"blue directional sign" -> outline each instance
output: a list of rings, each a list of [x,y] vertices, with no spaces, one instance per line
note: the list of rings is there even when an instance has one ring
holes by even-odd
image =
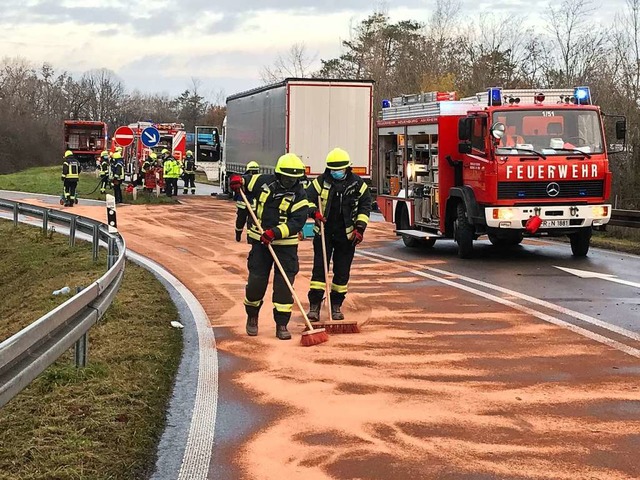
[[[147,147],[153,147],[157,145],[160,139],[160,135],[158,130],[154,127],[147,127],[142,131],[141,138],[142,143]]]

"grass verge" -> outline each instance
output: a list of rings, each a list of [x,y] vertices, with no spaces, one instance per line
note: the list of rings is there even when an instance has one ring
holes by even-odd
[[[0,190],[6,190],[57,195],[61,195],[63,190],[62,182],[60,178],[61,172],[61,166],[53,167],[37,167],[6,175],[0,175]],[[79,200],[85,199],[104,200],[106,195],[99,193],[99,188],[92,193],[100,181],[95,172],[91,173],[83,172],[80,176],[77,191]],[[126,193],[123,185],[123,197],[124,203],[137,204],[157,204],[176,203],[177,199],[164,196],[156,197],[155,194],[147,195],[139,190],[137,199],[133,200],[132,194]],[[107,193],[113,194],[113,190],[107,190]]]
[[[77,370],[72,362],[72,352],[68,352],[0,411],[0,479],[89,479],[144,479],[154,466],[156,446],[164,426],[165,414],[182,349],[181,331],[169,327],[169,322],[177,318],[177,312],[166,291],[152,274],[132,263],[127,263],[124,279],[114,303],[103,318],[89,333],[89,362],[87,368]],[[104,250],[99,264],[92,263],[90,245],[80,241],[73,249],[68,247],[68,238],[57,234],[45,238],[36,227],[19,226],[15,231],[11,222],[0,221],[0,277],[8,283],[3,283],[3,300],[0,306],[0,338],[6,338],[65,300],[50,293],[64,286],[87,285],[106,269]]]

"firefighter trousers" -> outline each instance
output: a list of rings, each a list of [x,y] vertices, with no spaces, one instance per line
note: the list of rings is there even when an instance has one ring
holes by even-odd
[[[191,194],[195,194],[196,189],[195,184],[195,173],[185,173],[183,177],[184,183],[183,195],[188,193],[189,185],[191,188]]]
[[[248,316],[257,316],[262,305],[272,268],[274,270],[273,291],[272,299],[274,320],[277,325],[287,325],[290,319],[293,305],[293,297],[284,280],[269,251],[268,247],[260,243],[253,243],[248,258],[248,268],[249,274],[244,305]],[[274,250],[291,284],[293,284],[299,269],[297,245],[273,245]]]
[[[78,179],[65,179],[63,184],[64,188],[64,194],[65,200],[75,202],[76,198],[76,188],[78,183]]]
[[[331,304],[341,306],[347,293],[350,271],[355,252],[355,247],[343,231],[336,234],[325,232],[326,241],[327,259],[330,265],[333,258],[333,277],[331,285]],[[310,303],[315,304],[321,303],[325,293],[325,276],[323,263],[322,242],[320,235],[315,235],[313,240],[314,254],[314,261],[310,286],[308,297]]]
[[[121,187],[121,181],[119,180],[114,180],[113,183],[113,188],[115,200],[116,203],[122,203],[123,199]]]
[[[165,188],[166,194],[168,197],[177,196],[178,194],[178,178],[166,178],[165,176]]]
[[[102,175],[100,178],[100,192],[102,193],[106,193],[106,190],[109,186],[109,176],[107,175]]]

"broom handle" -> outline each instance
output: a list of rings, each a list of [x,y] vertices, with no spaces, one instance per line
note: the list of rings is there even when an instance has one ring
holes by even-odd
[[[328,320],[332,321],[331,303],[330,296],[330,288],[328,282],[328,255],[327,255],[325,239],[326,239],[325,233],[324,222],[320,221],[320,228],[322,248],[323,258],[323,263],[325,282],[325,291],[327,306],[327,310]],[[321,215],[323,213],[321,196],[318,196],[318,204]]]
[[[268,244],[267,246],[273,259],[279,270],[285,282],[296,302],[303,316],[305,322],[309,330],[314,330],[295,291],[288,278],[271,244]],[[239,190],[239,191],[248,210],[261,235],[265,232],[264,231],[254,212],[252,207],[245,194],[242,187]]]

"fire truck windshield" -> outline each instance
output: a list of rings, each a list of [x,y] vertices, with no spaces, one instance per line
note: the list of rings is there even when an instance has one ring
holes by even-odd
[[[604,153],[604,144],[599,116],[596,111],[579,109],[517,110],[494,111],[493,122],[498,122],[505,125],[505,132],[496,148],[496,153],[503,155],[521,155],[528,150],[539,152],[545,155],[566,155],[572,152],[586,155]]]

